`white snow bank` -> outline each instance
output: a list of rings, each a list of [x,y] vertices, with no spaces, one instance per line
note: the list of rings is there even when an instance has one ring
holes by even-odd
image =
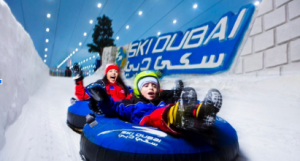
[[[48,77],[48,73],[49,69],[43,62],[36,51],[33,44],[32,40],[28,34],[21,25],[17,22],[15,18],[12,14],[8,6],[5,2],[1,0],[0,3],[0,73],[0,79],[2,79],[2,83],[0,87],[0,149],[2,148],[5,142],[4,134],[6,127],[16,120],[22,111],[23,105],[28,101],[28,97],[33,94]]]

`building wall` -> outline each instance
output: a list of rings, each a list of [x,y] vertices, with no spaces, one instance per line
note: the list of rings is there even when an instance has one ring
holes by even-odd
[[[233,72],[235,74],[252,74],[258,76],[276,76],[296,74],[300,74],[300,0],[263,0],[257,9],[256,14],[253,20],[254,22],[249,29],[249,36],[241,49],[236,61]]]

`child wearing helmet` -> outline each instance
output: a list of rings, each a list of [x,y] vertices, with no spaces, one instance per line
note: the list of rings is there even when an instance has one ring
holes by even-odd
[[[105,94],[105,89],[100,85],[94,84],[86,88],[94,101],[91,101],[90,106],[98,106],[105,115],[108,116],[117,115],[123,119],[139,125],[152,126],[160,129],[166,132],[174,134],[180,134],[180,132],[187,130],[207,129],[213,126],[216,117],[216,113],[220,110],[222,103],[222,97],[219,91],[215,89],[210,90],[206,96],[203,102],[197,105],[197,95],[194,89],[189,87],[186,87],[182,89],[179,100],[174,100],[174,97],[169,97],[171,90],[163,91],[160,92],[160,84],[157,75],[151,71],[143,71],[137,75],[134,81],[134,95],[131,99],[118,102],[113,101],[109,96]]]
[[[100,80],[98,80],[94,83],[101,84],[105,87],[107,94],[111,96],[112,97],[114,101],[119,101],[125,99],[130,99],[130,94],[128,89],[125,85],[122,79],[121,79],[118,66],[114,64],[108,64],[106,67],[104,77]],[[76,97],[80,100],[86,100],[90,98],[86,93],[83,84],[83,80],[82,71],[79,70],[79,72],[77,72],[79,76],[75,77],[75,82],[76,84],[75,89],[75,93]]]

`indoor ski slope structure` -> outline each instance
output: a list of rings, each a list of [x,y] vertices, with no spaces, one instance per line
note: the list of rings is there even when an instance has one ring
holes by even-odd
[[[165,76],[162,80],[162,87],[167,89],[173,87],[174,80],[182,79],[186,86],[192,86],[198,91],[198,100],[202,99],[209,88],[218,88],[223,95],[223,105],[219,115],[226,120],[236,129],[239,138],[240,150],[237,160],[299,160],[300,142],[300,128],[298,124],[300,120],[300,26],[300,0],[264,0],[255,10],[253,17],[229,69],[227,71],[210,75],[180,74]],[[74,82],[71,78],[49,77],[49,69],[38,55],[30,38],[21,25],[17,22],[4,1],[0,0],[0,78],[3,82],[0,86],[0,160],[6,161],[17,160],[81,160],[79,153],[79,147],[80,135],[72,131],[66,124],[66,116],[70,98],[74,96]],[[104,65],[115,61],[116,55],[117,47],[107,47],[104,51],[102,67],[92,76],[85,78],[85,85],[103,77]],[[133,78],[128,78],[125,83],[132,86]],[[123,47],[129,50],[130,44]]]

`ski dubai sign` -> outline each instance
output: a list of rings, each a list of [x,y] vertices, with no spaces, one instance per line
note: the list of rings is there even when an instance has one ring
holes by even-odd
[[[228,70],[231,65],[236,54],[239,46],[248,27],[254,11],[254,5],[249,5],[240,9],[237,15],[230,12],[221,17],[216,25],[210,22],[199,26],[199,27],[188,29],[183,35],[182,31],[163,34],[158,37],[151,37],[144,40],[132,42],[129,47],[127,62],[124,68],[126,78],[129,78],[142,71],[147,70],[162,70],[163,74],[213,74]],[[122,59],[122,57],[117,57],[117,59]]]

